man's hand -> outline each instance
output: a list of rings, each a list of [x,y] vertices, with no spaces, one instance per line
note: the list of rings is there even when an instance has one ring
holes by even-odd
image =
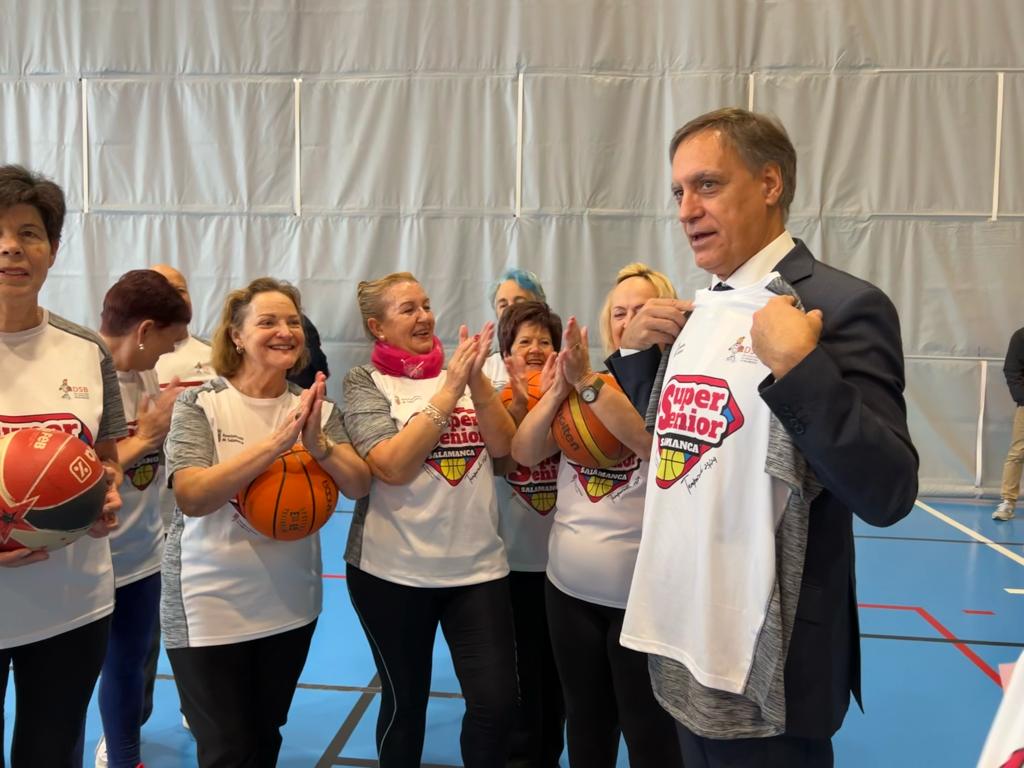
[[[693,308],[693,302],[678,299],[664,298],[653,298],[648,300],[636,315],[629,322],[624,331],[620,341],[620,347],[637,350],[644,350],[656,344],[667,346],[672,344],[683,328],[689,315]]]
[[[780,379],[806,357],[817,346],[822,328],[822,314],[819,309],[805,313],[795,307],[795,298],[791,296],[779,296],[769,300],[763,308],[754,313],[751,334],[753,351],[770,370],[776,379]]]

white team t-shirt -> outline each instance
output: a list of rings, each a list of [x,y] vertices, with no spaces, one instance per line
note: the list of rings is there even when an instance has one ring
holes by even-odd
[[[209,344],[190,335],[174,347],[173,351],[160,356],[155,368],[161,388],[166,387],[174,377],[178,377],[183,386],[196,386],[218,377],[211,364],[212,349]]]
[[[112,359],[99,337],[84,328],[44,311],[41,324],[17,333],[0,333],[0,366],[5,384],[0,389],[0,434],[31,427],[53,429],[76,435],[89,444],[125,435],[123,412]],[[0,569],[0,648],[17,647],[62,634],[108,615],[113,611],[114,585],[109,542],[86,535],[66,547],[50,552],[47,560],[22,567]],[[0,542],[5,536],[0,524]]]
[[[631,455],[614,467],[599,469],[584,467],[569,460],[563,455],[559,466],[557,508],[550,536],[547,576],[556,587],[566,594],[591,603],[617,608],[625,608],[640,540],[643,515],[646,467],[638,457]]]
[[[545,572],[548,560],[548,542],[555,514],[559,460],[559,454],[554,454],[530,469],[520,465],[509,475],[497,479],[495,488],[499,513],[499,534],[505,544],[509,568],[514,571],[527,572]]]
[[[374,477],[368,497],[357,501],[346,552],[346,561],[370,574],[400,584],[419,587],[441,587],[469,585],[501,578],[509,571],[503,543],[499,537],[492,462],[478,428],[474,406],[467,389],[452,412],[450,424],[424,462],[417,476],[407,485],[389,485]],[[380,374],[372,365],[353,369],[346,378],[346,425],[355,448],[364,458],[379,441],[394,436],[445,383],[446,371],[434,378],[417,380]]]
[[[162,554],[163,528],[160,512],[160,488],[165,485],[165,469],[161,459],[161,451],[157,449],[124,468],[124,479],[119,489],[122,499],[122,508],[118,514],[119,525],[109,536],[116,587],[122,587],[159,571]],[[142,371],[119,371],[117,375],[130,437],[136,433],[139,406],[143,396],[154,398],[159,395],[159,384],[154,370]]]
[[[683,664],[703,686],[734,693],[743,692],[775,582],[775,533],[788,498],[788,487],[765,472],[771,415],[757,388],[770,372],[752,351],[750,333],[753,313],[776,295],[765,287],[777,276],[774,272],[753,285],[725,292],[697,291],[692,315],[672,347],[658,404],[641,545],[621,638],[623,646],[673,659]]]
[[[320,614],[322,601],[322,569],[319,533],[294,541],[279,541],[260,535],[239,519],[238,509],[231,502],[203,517],[189,517],[176,510],[167,534],[162,567],[161,624],[166,648],[210,646],[241,642],[274,635],[308,624]],[[168,476],[187,468],[205,468],[230,458],[252,443],[265,439],[298,404],[302,389],[293,384],[277,398],[252,398],[241,393],[221,378],[179,394],[165,446]],[[336,442],[348,442],[340,414],[332,402],[323,407],[324,432]]]

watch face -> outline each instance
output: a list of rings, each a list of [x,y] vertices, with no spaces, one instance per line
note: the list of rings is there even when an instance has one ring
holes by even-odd
[[[580,394],[582,401],[589,404],[597,400],[597,391],[593,386],[588,386],[583,388]]]

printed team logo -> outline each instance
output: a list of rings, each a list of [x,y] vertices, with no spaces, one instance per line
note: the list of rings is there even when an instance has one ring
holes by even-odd
[[[441,435],[438,443],[426,459],[426,464],[444,479],[452,486],[458,485],[474,466],[484,449],[484,442],[479,430],[477,418],[474,410],[458,407],[452,412],[447,430]]]
[[[548,515],[555,506],[557,497],[557,479],[559,459],[560,454],[556,453],[531,469],[519,464],[514,472],[506,476],[506,480],[516,494],[532,509],[542,516]]]
[[[145,490],[153,481],[156,476],[159,465],[159,454],[155,453],[144,457],[137,463],[130,468],[125,470],[125,474],[131,483],[133,487],[140,491]]]
[[[94,440],[91,432],[75,415],[68,413],[53,413],[51,414],[29,415],[0,415],[0,436],[19,430],[29,428],[45,429],[67,433],[80,439],[88,445],[93,446]]]
[[[726,381],[714,377],[676,375],[663,387],[656,422],[656,439],[658,451],[658,463],[656,481],[659,488],[668,489],[694,468],[706,452],[721,445],[724,440],[743,426],[744,418]]]
[[[619,464],[606,468],[592,468],[579,465],[569,460],[569,465],[576,474],[577,480],[590,501],[595,503],[629,485],[640,466],[640,460],[635,454],[631,454]]]
[[[725,358],[727,362],[736,362],[738,358],[743,362],[758,364],[760,361],[754,352],[751,345],[745,336],[740,336],[728,349],[729,354]]]
[[[141,458],[133,465],[125,470],[125,475],[134,488],[140,491],[145,490],[152,482],[156,475],[159,465],[159,453],[155,452]],[[129,438],[137,433],[138,421],[132,421],[127,424]]]
[[[89,399],[89,391],[88,387],[82,386],[76,386],[70,385],[67,378],[64,378],[58,388],[58,390],[61,394],[62,399]]]

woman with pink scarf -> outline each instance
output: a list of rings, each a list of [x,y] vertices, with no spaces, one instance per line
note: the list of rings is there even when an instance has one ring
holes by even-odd
[[[434,638],[439,624],[447,641],[466,704],[460,745],[466,768],[502,766],[505,762],[516,694],[515,650],[505,549],[499,536],[492,459],[508,456],[515,425],[482,370],[493,336],[493,322],[471,337],[464,325],[446,367],[427,293],[412,274],[405,272],[358,284],[358,299],[365,329],[374,344],[370,364],[351,369],[345,381],[346,425],[354,446],[372,469],[370,494],[356,503],[346,552],[348,589],[374,656],[383,693],[376,733],[380,768],[419,767],[430,684]]]

